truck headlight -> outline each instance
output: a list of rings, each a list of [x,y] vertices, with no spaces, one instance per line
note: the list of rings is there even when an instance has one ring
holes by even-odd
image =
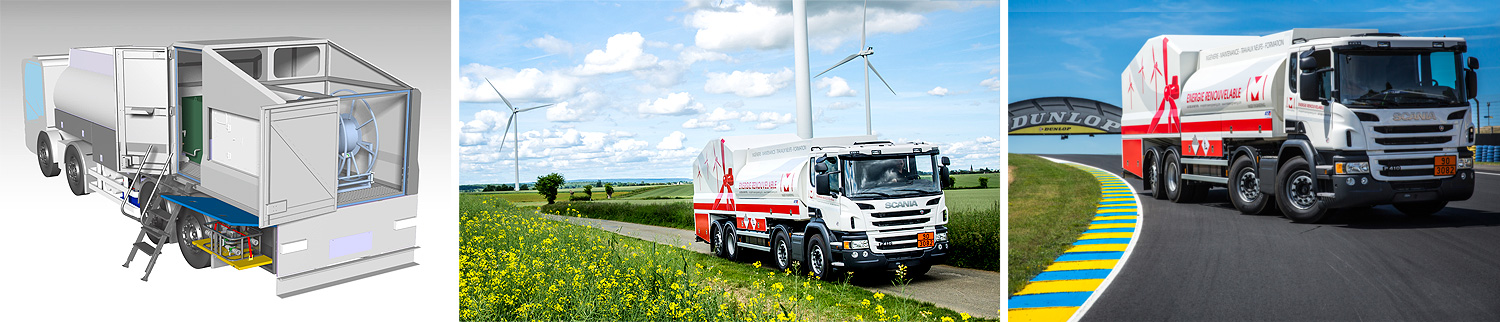
[[[847,241],[843,242],[843,249],[865,249],[869,248],[869,240],[859,240],[857,241]]]
[[[937,232],[935,235],[935,241],[938,242],[945,242],[948,240],[946,232]]]
[[[1335,165],[1336,174],[1365,174],[1369,173],[1369,162],[1337,162]]]
[[[1457,158],[1456,165],[1456,169],[1473,169],[1473,164],[1474,158]]]

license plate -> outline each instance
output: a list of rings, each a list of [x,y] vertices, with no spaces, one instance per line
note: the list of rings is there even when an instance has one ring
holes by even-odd
[[[934,239],[935,233],[930,232],[926,233],[919,233],[917,237],[918,247],[922,248],[933,247],[935,238]]]
[[[1434,176],[1450,176],[1456,174],[1456,156],[1450,155],[1438,156],[1434,157]]]

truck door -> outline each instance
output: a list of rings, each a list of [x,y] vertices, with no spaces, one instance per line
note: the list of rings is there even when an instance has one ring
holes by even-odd
[[[837,222],[841,220],[840,209],[836,196],[843,194],[842,179],[843,175],[837,158],[825,158],[821,163],[828,168],[829,181],[828,194],[824,195],[815,194],[817,193],[816,185],[821,184],[817,179],[819,174],[816,170],[818,163],[811,163],[814,165],[808,168],[811,174],[808,178],[813,178],[813,188],[809,194],[811,201],[807,204],[811,208],[816,208],[826,222],[831,225],[841,225]],[[817,162],[816,158],[812,161]]]
[[[1297,74],[1292,74],[1287,83],[1292,94],[1287,96],[1288,108],[1285,114],[1287,120],[1300,122],[1308,137],[1316,141],[1322,141],[1327,139],[1324,129],[1325,119],[1329,115],[1323,101],[1334,99],[1332,94],[1335,84],[1335,71],[1323,72],[1319,77],[1319,82],[1314,87],[1318,92],[1319,101],[1303,101],[1298,94],[1298,85]],[[1290,73],[1302,73],[1298,63],[1299,53],[1293,53],[1289,59]],[[1332,55],[1331,50],[1317,50],[1314,55],[1319,57],[1318,59],[1332,64]],[[1287,132],[1294,130],[1288,127]]]

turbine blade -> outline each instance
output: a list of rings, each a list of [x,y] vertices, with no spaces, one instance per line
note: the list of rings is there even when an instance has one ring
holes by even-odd
[[[893,95],[897,95],[893,88],[888,84],[873,66],[873,65],[869,63],[868,57],[866,57],[865,60],[866,65],[870,68],[870,70],[874,72],[877,77],[882,83],[886,85],[888,89],[892,92]]]
[[[867,14],[868,0],[866,0],[863,5],[862,9],[861,40],[861,48],[864,48],[866,43],[866,36]]]
[[[512,113],[508,119],[506,128],[502,135],[501,145],[496,150],[503,150],[503,148],[505,141],[503,138],[505,134],[509,134],[511,126],[515,123],[515,113]]]
[[[497,95],[499,95],[502,100],[507,106],[509,108],[514,111],[515,109],[507,99],[498,90],[488,78],[484,78],[486,79],[486,83],[495,91]]]
[[[540,108],[552,106],[558,104],[556,103],[550,103],[552,104],[548,104],[532,107],[521,109],[516,110],[515,112],[518,113],[532,110]]]
[[[818,77],[829,71],[842,65],[848,62],[857,57],[859,57],[858,53],[849,56],[844,59],[838,63],[834,65],[828,69],[812,77],[814,78]]]

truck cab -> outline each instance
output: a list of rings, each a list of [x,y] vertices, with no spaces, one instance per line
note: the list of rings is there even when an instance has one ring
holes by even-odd
[[[860,142],[848,147],[833,147],[813,150],[812,169],[815,190],[804,199],[813,216],[821,219],[831,233],[830,265],[836,269],[858,270],[877,269],[896,269],[903,265],[912,269],[925,271],[930,265],[942,262],[947,256],[947,209],[941,187],[946,173],[947,158],[938,156],[937,147],[921,143],[893,144],[887,141]],[[815,274],[821,268],[811,267]]]

